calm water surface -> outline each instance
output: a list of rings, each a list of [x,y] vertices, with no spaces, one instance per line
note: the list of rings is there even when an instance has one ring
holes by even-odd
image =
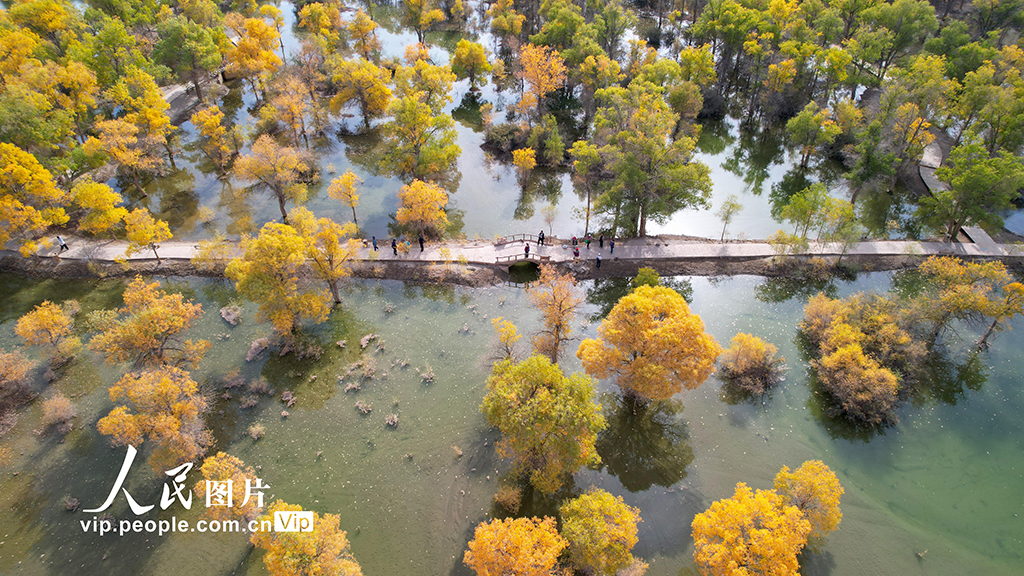
[[[807,366],[794,338],[803,303],[800,298],[768,303],[757,298],[782,300],[787,288],[753,277],[678,279],[692,286],[693,307],[722,344],[738,331],[750,331],[777,345],[788,364],[787,378],[766,402],[738,401],[723,394],[714,376],[696,391],[682,393],[672,402],[635,413],[605,381],[598,392],[610,425],[599,440],[602,468],[578,472],[572,487],[554,498],[526,498],[524,513],[552,513],[560,498],[596,485],[623,496],[643,516],[636,553],[651,563],[650,575],[693,574],[690,522],[713,501],[731,494],[736,481],[767,489],[781,465],[797,466],[807,459],[821,459],[834,469],[846,490],[843,523],[819,552],[802,555],[803,574],[1019,574],[1022,570],[1022,442],[1020,375],[1024,369],[1018,332],[1002,333],[982,359],[982,373],[961,372],[969,387],[949,379],[901,410],[899,426],[878,434],[861,436],[828,419],[808,385]],[[497,434],[488,428],[478,409],[495,344],[489,319],[502,314],[530,333],[538,321],[522,290],[503,287],[469,289],[384,282],[353,282],[329,322],[307,333],[326,350],[320,361],[273,356],[249,364],[243,360],[250,341],[269,332],[247,304],[241,325],[231,328],[215,312],[234,297],[229,285],[221,281],[169,279],[164,284],[203,303],[206,312],[195,332],[215,344],[194,377],[213,399],[209,421],[220,449],[245,460],[272,488],[268,494],[322,513],[337,513],[367,576],[465,574],[460,558],[476,524],[492,516],[491,500],[505,469],[492,450]],[[83,534],[77,521],[90,515],[64,512],[61,499],[70,494],[91,508],[104,500],[124,456],[95,431],[95,423],[112,408],[105,390],[120,374],[86,353],[49,387],[74,398],[80,416],[64,442],[32,433],[39,426],[39,402],[32,404],[0,443],[11,455],[0,483],[0,574],[263,574],[262,561],[241,535],[194,534],[114,536]],[[40,282],[5,277],[0,280],[0,348],[14,344],[13,320],[45,298],[78,297],[86,310],[119,305],[122,281]],[[361,356],[356,343],[367,332],[381,335],[386,351],[375,354],[379,376],[358,391],[346,393],[335,377]],[[239,409],[240,395],[221,400],[220,377],[236,367],[248,378],[265,377],[277,391],[250,410]],[[140,502],[157,502],[162,481],[140,460],[129,477],[128,488]],[[577,336],[593,336],[597,323],[588,321],[614,294],[607,284],[583,284],[592,297]],[[834,287],[838,294],[887,288],[889,275],[877,272]],[[299,399],[285,420],[279,398],[286,389]],[[245,431],[255,421],[267,426],[266,436],[255,443]],[[432,385],[423,384],[414,369],[430,366],[438,376]],[[176,505],[155,517],[199,518]],[[111,509],[117,518],[132,517],[121,497]],[[392,411],[401,417],[397,430],[384,426],[384,416]],[[364,417],[353,407],[357,399],[370,404],[374,412]],[[571,352],[562,362],[566,370],[580,369]],[[391,363],[404,360],[410,363],[405,371]],[[344,351],[333,342],[348,340]]]

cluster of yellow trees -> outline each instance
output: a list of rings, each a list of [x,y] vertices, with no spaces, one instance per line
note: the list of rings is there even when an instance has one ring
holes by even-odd
[[[817,349],[820,357],[813,362],[820,383],[834,400],[834,410],[855,422],[872,425],[894,422],[899,401],[921,374],[923,360],[940,335],[955,322],[982,325],[984,330],[977,343],[978,348],[984,347],[993,333],[1008,328],[1009,319],[1024,313],[1024,284],[1014,281],[1001,262],[966,262],[950,257],[932,257],[925,261],[916,273],[920,275],[919,287],[886,295],[859,294],[843,299],[832,299],[822,294],[813,297],[806,306],[801,328],[804,334]]]
[[[709,576],[729,576],[748,574],[797,575],[799,566],[797,556],[809,541],[818,545],[826,535],[837,528],[842,518],[839,503],[844,491],[833,471],[821,461],[808,461],[792,472],[785,465],[775,478],[773,490],[751,490],[744,482],[737,483],[734,496],[714,502],[706,511],[695,516],[692,526],[695,549],[694,557],[702,573]]]
[[[613,378],[625,394],[645,401],[665,400],[685,389],[695,389],[709,377],[722,350],[678,292],[662,285],[654,270],[644,269],[634,282],[634,290],[619,300],[598,329],[599,338],[584,340],[576,351],[588,374],[564,375],[557,362],[565,344],[572,339],[572,325],[583,299],[572,277],[543,264],[539,281],[529,289],[529,299],[541,312],[542,326],[532,340],[532,355],[520,361],[515,346],[522,336],[511,322],[500,317],[492,320],[499,342],[499,357],[487,382],[487,392],[481,407],[489,422],[502,432],[496,447],[498,454],[512,461],[512,476],[524,478],[539,492],[554,494],[579,467],[600,463],[595,446],[597,435],[606,425],[600,406],[594,402],[594,378]],[[586,495],[566,503],[560,510],[562,531],[556,531],[554,518],[525,518],[497,520],[479,525],[463,561],[481,575],[501,573],[550,574],[564,548],[568,548],[572,567],[608,576],[631,565],[639,575],[647,566],[628,553],[636,541],[637,512],[605,492],[592,489]],[[727,374],[760,393],[772,384],[781,359],[775,359],[775,347],[747,334],[738,334],[723,363]]]

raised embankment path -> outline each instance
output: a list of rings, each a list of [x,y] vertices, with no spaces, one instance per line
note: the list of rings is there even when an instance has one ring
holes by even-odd
[[[577,259],[569,242],[562,239],[549,239],[546,245],[538,245],[532,235],[518,235],[495,241],[452,241],[441,243],[427,243],[423,252],[415,242],[406,252],[395,255],[389,241],[379,241],[379,250],[375,254],[370,246],[359,248],[353,256],[356,276],[414,280],[441,280],[474,284],[487,284],[506,280],[509,264],[525,259],[525,244],[531,245],[528,260],[539,263],[548,262],[565,268],[580,278],[634,274],[640,266],[649,266],[664,274],[782,274],[775,249],[767,242],[747,241],[717,241],[652,237],[617,240],[613,251],[607,238],[602,248],[594,238],[589,249],[581,240]],[[198,248],[197,242],[171,241],[159,244],[160,264],[149,249],[127,257],[125,242],[66,237],[69,249],[58,256],[56,245],[42,250],[35,256],[26,259],[11,251],[2,251],[1,268],[35,275],[65,277],[112,275],[138,272],[174,275],[206,275],[219,273],[200,270],[190,263]],[[1024,245],[997,243],[980,229],[969,228],[964,230],[972,242],[870,241],[855,243],[844,252],[842,245],[834,243],[811,243],[808,250],[790,256],[802,261],[817,257],[854,263],[863,268],[877,270],[901,268],[914,265],[923,258],[935,255],[955,256],[967,259],[1001,260],[1011,265],[1024,264]],[[242,254],[236,243],[228,243],[228,253]]]

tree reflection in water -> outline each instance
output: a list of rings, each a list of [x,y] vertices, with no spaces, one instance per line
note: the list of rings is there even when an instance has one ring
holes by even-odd
[[[686,477],[686,468],[694,459],[686,424],[682,417],[683,405],[679,400],[673,400],[648,403],[616,394],[603,394],[601,400],[608,425],[599,435],[597,441],[597,450],[607,471],[618,478],[623,487],[632,492],[645,491],[654,485],[670,487]]]

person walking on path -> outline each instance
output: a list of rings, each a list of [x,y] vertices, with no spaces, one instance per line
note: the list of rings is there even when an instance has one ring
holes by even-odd
[[[602,257],[599,253],[596,258],[596,268],[601,269]]]
[[[528,242],[525,244],[524,250],[526,259],[527,258],[529,258],[530,252],[530,246]]]
[[[588,233],[585,240],[586,243],[586,247],[589,251],[592,240],[592,236]]]
[[[614,253],[615,243],[614,237],[610,239],[610,253],[612,254]]]
[[[599,248],[602,249],[603,249],[604,245],[604,237],[602,232],[599,237]]]
[[[394,253],[394,257],[398,255],[397,243],[397,239],[393,238],[391,244]]]
[[[68,246],[64,239],[60,235],[56,235],[56,239],[59,246],[58,255],[64,251],[69,250]]]
[[[377,240],[375,236],[372,236],[372,247],[374,252],[378,251],[378,245]]]
[[[420,233],[418,239],[419,244],[422,252],[424,251],[424,238],[422,234],[423,233]]]
[[[573,236],[572,239],[571,243],[574,247],[578,245],[578,240],[576,236]]]
[[[578,259],[580,254],[578,246],[573,249],[574,260],[576,260]]]
[[[541,230],[538,235],[538,246],[543,246],[545,241],[545,235],[543,231],[544,230]]]

